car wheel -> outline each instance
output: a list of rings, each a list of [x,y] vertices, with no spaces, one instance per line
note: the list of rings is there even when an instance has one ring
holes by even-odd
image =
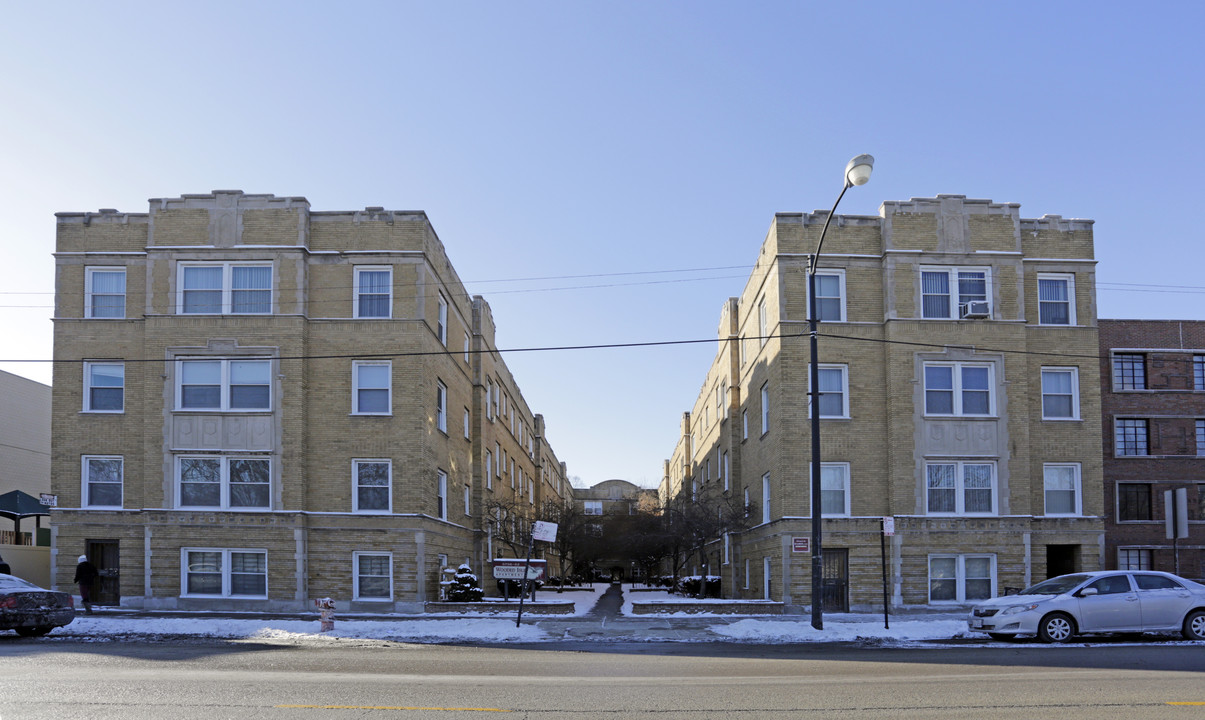
[[[997,633],[987,633],[989,637],[993,640],[1000,641],[1007,641],[1009,642],[1014,641],[1017,639],[1016,635],[1011,634]]]
[[[15,628],[18,634],[23,637],[31,637],[44,635],[50,632],[54,628],[51,626],[38,626],[34,627],[21,627]]]
[[[1194,610],[1188,614],[1183,624],[1182,631],[1183,636],[1187,639],[1200,641],[1205,639],[1205,610]]]
[[[1076,630],[1074,620],[1068,615],[1061,613],[1052,613],[1041,620],[1038,627],[1038,638],[1047,643],[1060,643],[1069,641],[1074,635]]]

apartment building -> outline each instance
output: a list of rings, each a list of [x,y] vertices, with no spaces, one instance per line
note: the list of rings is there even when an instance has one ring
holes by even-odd
[[[1106,567],[1110,569],[1149,569],[1173,572],[1199,581],[1205,578],[1205,322],[1166,320],[1100,320],[1099,325],[1101,362],[1106,530]],[[1183,503],[1188,522],[1188,537],[1169,538],[1166,526],[1168,511],[1167,494],[1182,490],[1176,504]]]
[[[530,410],[497,348],[493,316],[484,298],[468,295],[425,213],[374,208],[316,213],[305,198],[216,191],[150,201],[148,212],[59,213],[57,219],[52,485],[60,503],[53,515],[55,585],[68,588],[78,554],[87,554],[104,576],[100,602],[143,608],[303,610],[316,598],[333,597],[341,608],[412,611],[438,596],[441,567],[467,562],[480,572],[495,551],[490,542],[495,519],[485,511],[492,497],[524,498],[533,509],[545,495],[567,492],[565,469],[547,443],[543,418]]]
[[[828,213],[776,214],[742,294],[723,304],[718,349],[667,465],[662,497],[709,487],[743,501],[747,525],[709,548],[709,562],[722,569],[725,596],[776,599],[802,611],[811,599],[810,481],[821,482],[824,608],[831,611],[882,605],[881,530],[887,517],[895,527],[885,546],[889,603],[894,607],[962,605],[1070,571],[1103,567],[1104,499],[1099,445],[1100,403],[1092,222],[1052,216],[1023,220],[1018,205],[946,195],[883,203],[877,216],[835,216],[817,270],[822,477],[811,479],[807,266]]]

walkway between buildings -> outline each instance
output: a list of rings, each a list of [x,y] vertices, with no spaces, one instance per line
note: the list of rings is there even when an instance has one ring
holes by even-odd
[[[612,584],[598,600],[592,609],[587,613],[587,617],[605,622],[619,617],[623,602],[623,594],[620,584]]]

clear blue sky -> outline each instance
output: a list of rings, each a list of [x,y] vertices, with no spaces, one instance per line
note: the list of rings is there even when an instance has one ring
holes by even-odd
[[[875,215],[881,202],[950,193],[1020,204],[1024,218],[1052,214],[1095,219],[1100,317],[1204,318],[1200,209],[1202,198],[1203,4],[1094,2],[987,3],[807,2],[39,3],[4,2],[0,39],[0,235],[5,257],[0,313],[3,359],[50,359],[55,211],[147,211],[147,199],[226,189],[307,197],[315,211],[370,207],[426,210],[468,289],[491,302],[502,348],[714,338],[723,301],[740,292],[774,212],[827,209],[836,198],[847,159],[865,151],[877,157],[871,184],[848,192],[839,212]],[[506,357],[532,409],[545,415],[553,448],[584,485],[615,477],[655,486],[675,442],[681,413],[692,405],[715,347],[694,345],[664,348],[520,353]],[[50,364],[3,364],[2,368],[49,383]]]

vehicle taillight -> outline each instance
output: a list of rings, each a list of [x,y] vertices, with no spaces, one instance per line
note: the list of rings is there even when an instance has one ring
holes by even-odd
[[[6,608],[4,609],[15,608],[17,605],[17,598],[10,595],[0,598],[0,608]]]

